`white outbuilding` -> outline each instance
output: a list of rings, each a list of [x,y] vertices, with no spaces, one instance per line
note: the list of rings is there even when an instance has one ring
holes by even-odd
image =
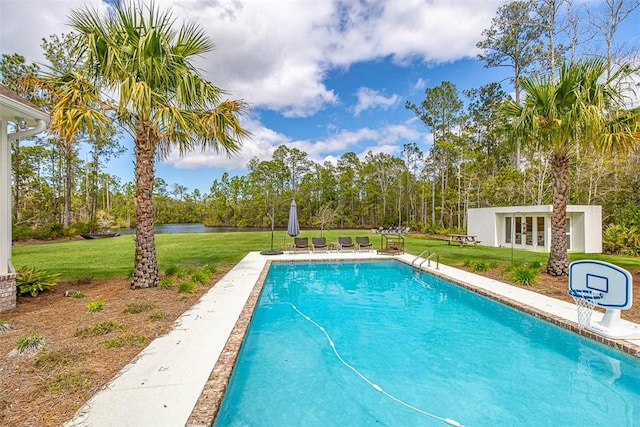
[[[26,139],[44,131],[49,121],[49,115],[4,86],[0,84],[0,312],[16,307],[16,275],[11,260],[11,223],[12,219],[11,212],[11,142],[18,139]]]
[[[546,252],[550,252],[552,205],[539,205],[537,206],[518,206],[483,208],[472,208],[468,210],[468,234],[477,236],[482,245],[497,247],[505,247]],[[590,253],[602,253],[602,207],[589,205],[567,205],[567,223],[566,227],[568,251]]]

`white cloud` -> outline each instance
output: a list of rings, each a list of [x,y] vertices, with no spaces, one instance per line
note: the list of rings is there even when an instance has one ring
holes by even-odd
[[[226,0],[156,0],[161,9],[171,8],[178,24],[185,20],[200,24],[216,44],[216,50],[201,58],[197,64],[211,81],[230,92],[233,97],[246,99],[257,107],[275,110],[291,117],[308,116],[338,102],[338,95],[326,87],[324,79],[328,70],[349,66],[357,62],[392,57],[398,64],[417,57],[429,63],[454,60],[475,55],[475,44],[503,0],[410,0],[396,1],[374,0],[358,1]],[[31,60],[41,61],[40,39],[72,30],[67,25],[69,12],[83,5],[101,10],[107,7],[99,0],[1,0],[0,35],[2,53],[21,53]]]
[[[245,140],[240,151],[231,157],[210,150],[204,151],[198,149],[180,156],[178,150],[173,150],[167,158],[163,160],[163,164],[168,164],[180,169],[215,168],[221,168],[228,171],[240,171],[245,170],[248,163],[254,156],[261,160],[267,160],[271,158],[273,152],[279,145],[291,143],[288,137],[271,129],[265,127],[253,118],[243,123],[243,127],[251,132],[251,136]]]
[[[255,110],[270,110],[287,117],[309,117],[330,106],[340,105],[339,88],[327,87],[327,77],[330,71],[349,68],[356,63],[392,58],[397,65],[418,59],[428,64],[474,56],[481,31],[488,26],[502,0],[407,0],[397,1],[375,0],[328,0],[316,1],[294,0],[155,0],[162,11],[170,8],[179,26],[183,20],[199,24],[217,45],[215,50],[198,59],[196,65],[210,81],[229,92],[231,97],[245,99]],[[194,152],[181,157],[174,153],[162,163],[183,169],[220,168],[230,171],[243,171],[250,158],[269,159],[276,146],[285,144],[302,149],[316,162],[338,157],[348,150],[363,156],[369,149],[398,155],[404,142],[417,142],[422,146],[428,145],[421,123],[414,118],[399,124],[371,124],[361,129],[338,129],[329,137],[290,138],[284,129],[269,129],[255,117],[243,123],[254,135],[233,158],[211,152]],[[0,0],[0,53],[19,53],[25,55],[28,61],[42,61],[40,40],[53,34],[68,33],[71,29],[67,24],[70,11],[85,6],[91,9],[106,10],[106,4],[98,0]],[[393,108],[403,95],[386,96],[375,89],[363,88],[358,91],[358,101],[353,110],[357,115],[366,110]],[[413,90],[423,89],[426,83],[419,78]]]
[[[382,47],[400,61],[408,57],[419,56],[426,62],[449,62],[464,57],[473,57],[477,52],[475,45],[480,38],[482,30],[488,26],[498,7],[503,1],[485,1],[481,2],[465,0],[459,1],[438,0],[427,2],[416,0],[406,1],[400,2],[388,2],[379,30],[379,38],[382,43]]]
[[[331,28],[333,39],[332,48],[329,54],[333,63],[347,66],[355,62],[391,56],[399,64],[405,63],[408,59],[420,58],[427,62],[448,62],[465,57],[473,57],[477,52],[474,44],[480,39],[482,30],[488,26],[497,9],[505,1],[501,0],[474,1],[470,0],[410,0],[396,1],[372,0],[364,2],[350,2],[341,9],[342,20],[336,20]]]
[[[329,105],[335,104],[338,100],[337,95],[326,87],[323,81],[330,64],[326,61],[323,43],[326,38],[326,26],[331,22],[332,2],[283,1],[207,2],[188,0],[174,3],[173,7],[177,14],[189,16],[206,29],[218,48],[197,64],[215,84],[231,92],[232,96],[249,100],[254,106],[278,111],[287,117],[304,117],[312,115]]]
[[[385,110],[398,104],[400,97],[399,95],[395,94],[389,97],[386,97],[380,94],[380,92],[374,89],[363,87],[359,88],[357,93],[358,101],[354,109],[354,113],[357,117],[361,112],[369,109],[380,108]]]
[[[18,53],[24,56],[28,62],[40,62],[44,60],[41,47],[42,39],[48,39],[51,34],[71,33],[72,28],[68,26],[68,16],[72,9],[88,8],[102,11],[106,11],[106,4],[99,0],[50,0],[46,1],[26,0],[1,0],[0,5],[0,50],[2,54],[9,54]]]
[[[418,78],[418,79],[414,85],[413,86],[413,90],[416,91],[421,91],[427,88],[427,82],[422,78]]]
[[[355,130],[344,130],[337,133],[328,138],[315,140],[292,140],[280,133],[265,127],[255,120],[251,120],[243,125],[252,132],[252,137],[245,142],[240,152],[230,158],[214,152],[203,152],[199,149],[180,157],[177,151],[173,152],[162,162],[180,169],[213,168],[221,168],[228,171],[244,171],[249,160],[256,156],[259,160],[270,160],[275,149],[280,145],[286,145],[290,147],[299,149],[307,154],[310,160],[321,164],[325,161],[338,158],[346,152],[353,151],[363,158],[367,151],[380,152],[398,155],[402,149],[402,145],[407,142],[417,142],[425,151],[430,143],[428,138],[419,127],[420,123],[410,120],[403,124],[390,125],[377,128],[363,128]]]
[[[366,150],[359,153],[358,156],[362,161],[366,156],[370,151],[373,155],[382,153],[390,155],[398,155],[399,149],[398,151],[398,146],[390,144],[380,145],[367,148]]]

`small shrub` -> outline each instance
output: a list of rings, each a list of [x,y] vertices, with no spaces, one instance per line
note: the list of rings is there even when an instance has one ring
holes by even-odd
[[[174,276],[178,273],[179,269],[176,265],[170,265],[164,269],[164,275],[167,276]]]
[[[177,296],[178,301],[183,301],[187,300],[189,296],[185,293],[182,293]]]
[[[20,338],[17,343],[16,349],[19,354],[34,354],[45,347],[45,340],[40,334],[36,333],[32,333],[26,337]]]
[[[86,295],[82,292],[78,291],[74,291],[71,296],[73,298],[84,298],[85,296]]]
[[[2,333],[13,329],[13,326],[4,320],[2,319],[0,319],[0,333]]]
[[[146,346],[149,342],[149,338],[145,337],[146,336],[134,335],[129,335],[125,337],[124,338],[124,339],[127,345],[141,348]]]
[[[158,285],[158,288],[163,289],[170,289],[174,287],[175,283],[174,279],[169,277],[164,277],[166,278],[161,279]]]
[[[191,270],[193,269],[183,269],[178,271],[177,270],[176,277],[179,279],[183,279],[191,275],[193,271]]]
[[[518,261],[512,261],[511,263],[503,267],[503,273],[510,273],[516,269],[523,266],[522,262]]]
[[[619,255],[628,256],[635,256],[639,254],[640,254],[640,249],[628,248],[623,248],[619,250]]]
[[[543,265],[543,264],[541,261],[537,260],[533,261],[528,263],[528,267],[531,269],[539,271],[542,269]]]
[[[72,283],[72,284],[77,285],[87,285],[91,283],[93,279],[93,277],[91,276],[85,276],[74,280]]]
[[[111,320],[101,322],[88,327],[76,330],[73,336],[80,337],[101,336],[117,330],[124,330],[125,327]]]
[[[473,271],[483,272],[488,270],[486,269],[488,269],[484,261],[478,261],[474,262],[472,267]]]
[[[143,347],[147,345],[149,341],[149,339],[143,336],[133,335],[124,335],[111,340],[103,342],[102,345],[107,349],[114,348],[118,348],[126,346],[137,347]]]
[[[215,272],[215,267],[208,265],[206,265],[194,272],[193,272],[191,276],[193,280],[200,284],[205,284],[209,282]]]
[[[494,260],[490,262],[488,266],[490,270],[491,269],[495,269],[499,267],[499,263],[496,261]]]
[[[468,267],[472,266],[471,265],[471,260],[467,258],[466,257],[463,261],[463,266]]]
[[[131,303],[126,306],[124,310],[125,313],[133,314],[137,314],[145,311],[149,311],[156,308],[156,304],[145,301],[140,301],[142,302]]]
[[[632,224],[618,224],[612,223],[607,226],[603,232],[603,250],[608,253],[631,256],[637,256],[640,252],[640,226]]]
[[[200,271],[196,271],[191,275],[191,279],[198,284],[204,284],[209,280],[210,276],[206,272]]]
[[[28,266],[23,266],[18,271],[16,280],[17,294],[20,295],[29,294],[35,298],[40,293],[44,291],[50,290],[57,285],[57,278],[60,274],[53,274],[38,270],[34,267]]]
[[[205,271],[210,274],[211,277],[212,275],[216,273],[217,269],[215,266],[209,264],[205,264],[201,269],[201,271]]]
[[[91,387],[92,382],[90,378],[86,376],[80,371],[58,374],[53,379],[48,385],[48,390],[52,392],[85,390]]]
[[[517,284],[521,286],[530,286],[536,283],[538,274],[538,271],[530,268],[520,266],[512,270],[510,278]]]
[[[79,353],[74,349],[68,347],[64,347],[59,349],[40,352],[34,360],[34,366],[41,370],[50,370],[59,366],[69,366],[82,358],[83,354]]]
[[[183,293],[194,293],[197,287],[197,283],[193,281],[189,280],[185,280],[187,281],[180,282],[178,285],[178,292]]]
[[[105,306],[105,302],[101,300],[97,300],[99,301],[93,301],[86,304],[86,306],[89,312],[98,312],[103,310]]]
[[[165,319],[166,318],[166,314],[163,312],[159,310],[156,310],[148,315],[148,319],[152,321],[160,321]]]
[[[117,336],[117,338],[107,341],[105,341],[101,343],[104,347],[105,349],[118,348],[125,346],[121,338]]]

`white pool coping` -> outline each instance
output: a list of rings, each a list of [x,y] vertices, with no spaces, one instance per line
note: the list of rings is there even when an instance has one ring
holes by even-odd
[[[388,255],[378,255],[372,252],[357,252],[302,253],[267,256],[252,252],[247,255],[209,290],[197,303],[177,320],[169,333],[152,341],[135,359],[124,368],[102,389],[80,408],[72,420],[66,423],[65,427],[122,427],[163,426],[172,427],[185,425],[198,399],[253,288],[268,261],[371,259],[384,259],[397,258],[410,264],[416,257],[410,254],[392,256]],[[426,269],[521,303],[575,323],[577,316],[575,305],[445,265],[440,265],[438,270],[431,268]],[[594,312],[592,320],[600,320],[602,314]],[[633,344],[640,346],[640,340],[628,340]]]

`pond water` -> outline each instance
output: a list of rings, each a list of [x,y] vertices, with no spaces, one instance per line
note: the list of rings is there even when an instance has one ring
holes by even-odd
[[[210,227],[200,223],[180,223],[176,224],[156,224],[153,231],[157,234],[168,234],[191,233],[211,233],[234,232],[261,231],[270,231],[270,228],[259,228],[255,227],[251,228],[244,227]],[[111,230],[124,235],[135,234],[135,228],[122,228]]]

